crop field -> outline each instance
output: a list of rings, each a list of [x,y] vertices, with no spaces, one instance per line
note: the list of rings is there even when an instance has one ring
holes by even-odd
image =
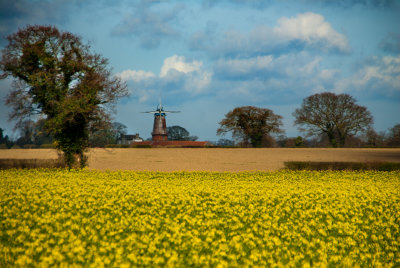
[[[276,171],[284,168],[284,161],[350,162],[400,162],[400,148],[153,148],[149,149],[143,148],[111,148],[107,149],[95,148],[87,151],[88,159],[89,169],[100,170],[110,170],[163,171],[167,172],[176,171],[201,171],[232,172],[255,171]],[[13,150],[0,150],[0,159],[56,159],[58,156],[56,150],[48,149],[15,149]]]
[[[400,172],[299,171],[219,173],[215,172],[152,172],[73,170],[0,170],[0,267],[16,266],[49,267],[58,265],[94,267],[111,266],[127,267],[134,266],[165,266],[176,267],[199,266],[225,267],[240,266],[351,266],[400,266]]]

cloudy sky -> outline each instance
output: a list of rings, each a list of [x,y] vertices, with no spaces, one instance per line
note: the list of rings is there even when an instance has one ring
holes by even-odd
[[[166,110],[181,110],[180,114],[167,115],[167,125],[180,125],[201,140],[217,140],[216,131],[219,122],[227,112],[238,106],[252,105],[271,109],[284,117],[284,128],[288,137],[300,134],[293,124],[292,112],[299,107],[304,98],[313,94],[326,91],[351,94],[359,105],[366,106],[374,115],[376,131],[384,131],[400,122],[400,1],[396,0],[238,0],[159,1],[153,0],[134,1],[114,0],[0,0],[0,47],[7,45],[4,37],[29,24],[56,25],[60,30],[73,32],[91,45],[92,51],[101,54],[108,59],[114,73],[126,81],[131,95],[118,103],[115,120],[127,125],[129,133],[138,133],[145,138],[151,137],[152,115],[139,112],[155,109],[161,97]],[[1,101],[0,124],[12,137],[12,123],[7,122],[8,109]],[[0,84],[0,96],[3,100],[9,90],[10,80],[2,80]]]

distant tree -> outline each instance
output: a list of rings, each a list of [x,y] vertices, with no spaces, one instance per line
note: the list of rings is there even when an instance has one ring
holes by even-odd
[[[344,147],[353,148],[360,148],[364,146],[365,146],[365,142],[362,140],[360,136],[349,136],[346,140]]]
[[[291,148],[298,147],[306,147],[305,141],[301,136],[295,137],[297,138],[291,137],[287,137],[284,135],[280,135],[276,141],[278,146],[281,147]]]
[[[293,138],[288,138],[285,140],[284,147],[291,148],[297,147],[296,146],[296,139],[292,137]]]
[[[4,132],[4,131],[1,127],[0,130],[0,144],[1,144],[5,143],[6,137],[5,139]],[[6,136],[7,138],[9,137],[7,136]]]
[[[393,128],[389,129],[389,132],[387,140],[387,144],[390,146],[400,146],[400,124],[396,124]]]
[[[198,137],[196,136],[190,136],[190,133],[184,128],[180,126],[170,126],[172,127],[167,127],[167,134],[168,140],[176,141],[180,140],[185,141],[194,141],[198,139]]]
[[[381,147],[385,145],[385,134],[383,133],[378,133],[372,128],[368,128],[363,138],[365,144],[364,145],[364,146],[371,147]]]
[[[115,135],[111,128],[112,127],[104,126],[104,124],[101,128],[92,130],[89,133],[88,139],[88,143],[89,147],[104,147],[108,144],[113,144],[116,142]]]
[[[234,142],[232,140],[228,139],[219,139],[216,144],[217,146],[228,147],[234,146]]]
[[[283,129],[279,128],[283,125],[281,121],[282,117],[273,113],[273,111],[269,109],[250,106],[244,106],[242,107],[238,107],[226,114],[224,119],[219,122],[220,127],[217,131],[217,135],[223,135],[228,132],[232,132],[232,137],[240,142],[244,144],[251,144],[252,147],[259,147],[271,145],[271,138],[270,133],[283,133]]]
[[[287,139],[288,139],[286,135],[282,134],[281,135],[277,135],[277,137],[276,141],[278,146],[281,147],[287,147],[285,146]]]
[[[295,141],[295,146],[298,147],[304,147],[304,142],[302,137],[300,136],[298,136]]]
[[[13,146],[13,142],[9,139],[8,135],[5,135],[4,137],[4,129],[0,128],[0,145],[1,145],[0,147],[5,148],[11,148]]]
[[[113,122],[112,125],[112,129],[115,141],[115,144],[119,138],[120,139],[122,135],[126,135],[127,133],[127,126],[119,122]]]
[[[347,94],[337,94],[327,92],[315,94],[304,99],[300,108],[296,109],[293,115],[296,119],[295,124],[300,126],[299,131],[307,131],[309,135],[313,135],[326,134],[332,147],[343,147],[348,137],[353,136],[370,128],[373,122],[373,118],[369,111],[365,107],[357,105],[354,98]]]
[[[24,120],[26,121],[21,121],[17,124],[16,128],[19,132],[20,136],[19,137],[16,141],[15,143],[19,146],[22,147],[25,145],[30,144],[34,144],[34,138],[35,126],[35,122],[31,120]]]
[[[37,145],[48,144],[52,144],[54,141],[53,137],[51,135],[46,129],[45,124],[46,126],[46,120],[44,119],[39,119],[35,124],[34,128],[33,139],[35,144]]]
[[[43,144],[49,144],[53,143],[53,139],[49,133],[45,130],[45,124],[46,120],[40,118],[37,122],[27,119],[29,120],[19,121],[16,126],[16,130],[18,130],[20,136],[15,142],[18,146],[22,147],[25,145],[35,145],[39,146]]]
[[[63,152],[66,163],[71,168],[77,161],[82,168],[86,164],[84,152],[88,145],[90,129],[100,129],[105,123],[110,121],[110,115],[117,100],[128,93],[126,87],[119,78],[113,77],[107,66],[107,60],[99,55],[90,52],[90,47],[82,42],[80,38],[68,32],[60,32],[57,28],[49,26],[28,26],[7,37],[9,43],[2,52],[2,57],[0,62],[1,78],[14,77],[13,90],[7,97],[6,104],[14,107],[9,119],[17,119],[21,121],[33,114],[39,114],[46,120],[45,125],[46,129],[56,141],[57,148]]]
[[[92,129],[89,135],[89,146],[92,147],[103,147],[107,145],[108,144],[116,144],[118,140],[122,137],[121,136],[126,134],[127,132],[127,127],[123,124],[118,122],[115,122],[108,124],[99,129]]]

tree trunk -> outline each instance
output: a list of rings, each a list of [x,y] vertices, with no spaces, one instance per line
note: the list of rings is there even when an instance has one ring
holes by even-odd
[[[340,147],[344,147],[345,145],[346,137],[344,135],[340,135],[339,137],[339,141]]]
[[[327,133],[329,140],[329,141],[332,146],[332,147],[336,148],[338,147],[337,144],[334,133],[332,132],[327,132]]]

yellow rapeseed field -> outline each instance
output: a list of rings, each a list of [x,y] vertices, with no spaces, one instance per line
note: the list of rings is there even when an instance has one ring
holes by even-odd
[[[272,172],[221,173],[205,172],[176,172],[170,173],[125,171],[105,172],[85,170],[74,171],[58,170],[2,170],[0,174],[0,267],[21,266],[43,267],[64,266],[106,267],[157,266],[181,267],[192,266],[233,267],[238,266],[371,266],[400,267],[400,172],[292,172],[288,171]]]

